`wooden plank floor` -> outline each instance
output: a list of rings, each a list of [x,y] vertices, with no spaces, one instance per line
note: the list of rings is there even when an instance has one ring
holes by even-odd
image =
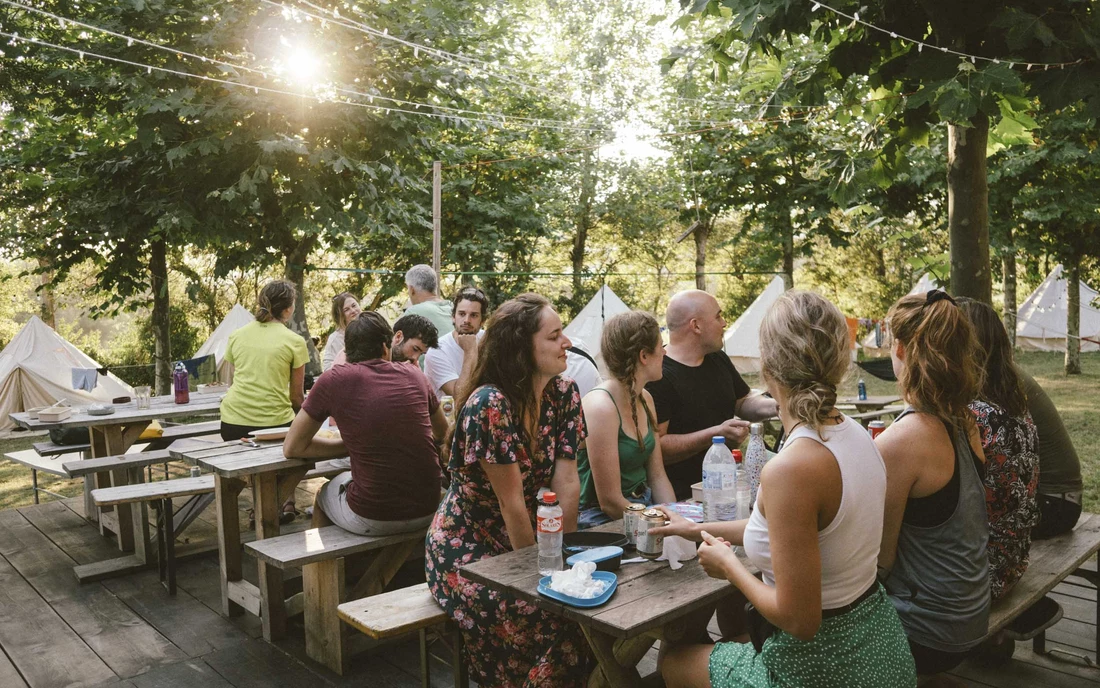
[[[383,688],[414,688],[420,685],[418,648],[412,638],[353,657],[347,676],[338,676],[306,658],[300,617],[292,621],[289,638],[273,646],[261,639],[259,620],[247,615],[230,619],[222,618],[216,554],[196,557],[180,562],[177,596],[169,597],[153,570],[85,585],[77,583],[71,567],[118,556],[118,550],[81,517],[79,500],[64,500],[0,512],[0,688],[59,688],[65,686],[110,686],[116,688],[247,688],[265,686],[367,686]],[[1035,656],[1029,644],[1019,643],[1013,661],[995,669],[970,660],[953,673],[960,685],[1031,688],[1039,686],[1100,686],[1100,670],[1087,665],[1084,655],[1095,661],[1097,588],[1083,578],[1072,577],[1056,589],[1055,596],[1065,609],[1065,618],[1048,633],[1049,656]],[[192,547],[214,536],[212,509],[186,533]],[[437,658],[433,663],[433,686],[453,688],[447,665]],[[299,508],[309,504],[319,480],[299,489]],[[643,660],[643,676],[655,670],[655,651]],[[254,566],[246,566],[246,575],[255,575]]]

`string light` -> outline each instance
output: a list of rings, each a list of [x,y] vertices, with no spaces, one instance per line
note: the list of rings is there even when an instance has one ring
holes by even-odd
[[[1005,64],[1011,68],[1026,65],[1028,70],[1035,66],[1041,66],[1046,70],[1052,67],[1059,69],[1080,64],[1088,61],[1083,58],[1070,62],[1048,63],[1029,63],[969,54],[944,47],[932,45],[920,40],[902,36],[893,31],[882,28],[859,18],[859,12],[849,14],[834,8],[822,2],[814,1],[811,11],[817,11],[820,7],[828,10],[834,14],[871,29],[890,36],[891,38],[917,45],[918,53],[920,53],[925,45],[938,49],[947,54],[951,54],[970,60],[974,64],[979,60],[1000,64]]]
[[[22,9],[63,22],[100,32],[113,37],[126,40],[128,46],[132,46],[135,42],[148,47],[186,57],[260,75],[265,79],[272,74],[263,70],[196,54],[162,44],[141,39],[83,22],[8,0],[0,0],[2,4]],[[332,85],[332,89],[345,95],[368,99],[373,103],[374,98],[400,105],[431,108],[443,112],[464,115],[503,118],[501,114],[406,100],[379,95],[368,94]],[[540,125],[536,127],[564,131],[568,130],[589,133],[607,133],[611,131],[605,128],[583,127],[572,121],[508,115],[512,119],[519,122],[536,122]]]
[[[268,87],[256,86],[164,67],[150,65],[134,61],[55,44],[37,38],[34,42],[38,45],[78,55],[82,61],[86,57],[145,69],[151,75],[153,71],[241,88],[252,88],[255,93],[264,92],[298,98],[306,98],[322,104],[329,102],[360,107],[384,113],[400,113],[468,123],[479,123],[502,128],[502,118],[493,119],[465,117],[429,112],[420,112],[393,107],[379,106],[352,100],[330,99],[319,96],[293,92]],[[21,39],[18,35],[0,31],[0,37],[10,38],[13,42]],[[519,128],[536,128],[524,123],[518,123]],[[554,126],[546,126],[542,128],[558,129]]]

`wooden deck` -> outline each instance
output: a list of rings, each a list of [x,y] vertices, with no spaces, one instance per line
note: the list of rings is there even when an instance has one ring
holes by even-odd
[[[81,586],[76,580],[71,567],[118,556],[118,550],[81,517],[79,500],[69,499],[0,512],[0,687],[114,686],[122,688],[305,686],[365,686],[384,688],[414,688],[420,685],[418,648],[412,638],[353,657],[347,676],[338,676],[305,657],[301,616],[292,621],[289,639],[273,646],[260,638],[260,621],[248,615],[231,619],[222,618],[216,553],[189,557],[180,563],[177,596],[169,597],[153,570]],[[1081,656],[1095,660],[1096,587],[1082,578],[1073,577],[1057,588],[1055,596],[1065,609],[1065,618],[1048,633],[1049,656],[1035,656],[1027,644],[1018,644],[1014,660],[1000,668],[987,668],[970,661],[954,673],[961,685],[1033,688],[1039,686],[1100,686],[1100,669],[1090,667]],[[212,508],[180,540],[180,552],[204,547],[214,535]],[[452,684],[446,664],[436,659],[432,685],[451,688]],[[303,484],[298,503],[304,507],[316,485]],[[655,652],[644,659],[643,676],[655,669]],[[418,567],[411,566],[400,584],[414,583]],[[295,527],[306,527],[301,518]]]

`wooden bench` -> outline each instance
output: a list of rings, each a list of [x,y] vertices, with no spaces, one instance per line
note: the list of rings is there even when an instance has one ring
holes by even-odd
[[[37,442],[32,444],[33,450],[41,456],[53,456],[62,454],[79,453],[87,452],[90,448],[90,443],[81,443],[69,445],[64,445],[56,444],[51,441]]]
[[[176,591],[175,546],[176,529],[172,500],[177,497],[185,497],[214,493],[214,475],[203,476],[153,482],[140,482],[93,490],[91,495],[95,505],[100,507],[130,504],[142,509],[150,502],[158,509],[157,529],[158,569],[170,595],[174,595]],[[147,523],[143,510],[141,521],[146,527],[135,533],[135,543],[140,542],[143,548],[148,540]]]
[[[64,468],[64,464],[73,460],[77,455],[71,454],[41,455],[31,449],[7,453],[3,455],[8,459],[31,469],[33,498],[35,504],[40,504],[39,493],[45,493],[59,498],[63,496],[38,486],[38,471],[65,478],[70,477]]]
[[[1007,626],[1021,614],[1045,596],[1067,577],[1074,574],[1090,557],[1100,552],[1100,514],[1083,513],[1074,531],[1049,539],[1031,541],[1029,568],[1008,594],[993,604],[990,615],[988,636],[992,637]],[[1033,649],[1036,654],[1045,654],[1045,632],[1041,632],[1033,638]],[[1096,650],[1100,657],[1100,636],[1098,636]],[[1100,604],[1097,608],[1097,620],[1100,624]]]
[[[427,630],[433,627],[450,626],[453,681],[456,688],[468,688],[468,678],[462,656],[462,639],[457,627],[449,623],[449,618],[429,591],[427,582],[338,605],[338,615],[341,620],[375,640],[383,640],[401,636],[415,631],[419,633],[422,685],[426,688],[430,687],[430,661],[428,655]]]
[[[259,560],[282,570],[300,567],[302,571],[303,590],[301,598],[293,597],[286,602],[289,616],[300,608],[304,614],[307,655],[342,675],[346,665],[346,643],[337,609],[342,602],[379,594],[411,554],[422,552],[426,529],[401,534],[382,536],[364,536],[351,533],[337,526],[327,526],[255,541],[245,545],[245,549]],[[371,555],[365,571],[349,591],[345,585],[345,557],[365,553]],[[249,595],[238,595],[240,604],[259,616],[268,605],[285,602],[281,600],[244,599],[255,594],[249,591]]]

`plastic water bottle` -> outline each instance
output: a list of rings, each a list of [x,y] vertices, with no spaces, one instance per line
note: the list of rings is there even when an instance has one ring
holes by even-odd
[[[737,466],[730,451],[726,446],[724,437],[716,436],[712,438],[712,446],[705,455],[702,468],[703,483],[704,516],[706,521],[727,521],[736,519],[737,514],[736,493]]]
[[[857,384],[857,392],[858,400],[864,401],[867,400],[867,393],[865,381],[861,377]]]
[[[743,465],[747,474],[750,490],[750,511],[754,508],[762,469],[768,458],[763,436],[763,424],[753,422],[750,426],[750,434]]]
[[[737,520],[749,519],[751,503],[751,489],[747,471],[740,451],[738,450],[733,450],[733,455],[738,468],[736,476],[736,516]]]
[[[559,504],[555,493],[548,491],[542,494],[537,512],[537,524],[538,568],[540,575],[547,576],[563,568],[562,554],[563,538],[563,511]]]

